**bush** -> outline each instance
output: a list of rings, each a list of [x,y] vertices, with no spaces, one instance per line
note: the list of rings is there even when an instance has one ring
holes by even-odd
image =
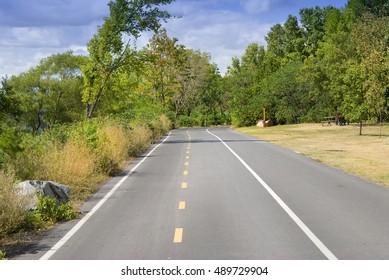
[[[97,134],[97,142],[96,155],[98,159],[99,163],[99,170],[105,174],[109,175],[113,173],[118,170],[120,163],[128,159],[129,155],[130,144],[129,139],[129,135],[128,131],[124,128],[116,125],[107,125],[99,130]]]
[[[160,138],[167,132],[170,130],[172,125],[170,120],[166,115],[162,115],[151,121],[151,127],[153,134],[154,141]]]
[[[71,140],[63,145],[58,144],[52,145],[42,157],[42,171],[37,175],[36,179],[54,181],[70,186],[72,195],[76,198],[86,196],[90,194],[90,189],[94,190],[94,184],[96,183],[93,179],[94,175],[96,172],[96,157],[93,152],[89,149],[87,144],[81,141],[77,142]]]
[[[16,187],[15,186],[16,182],[14,176],[4,173],[0,171],[0,238],[7,234],[12,232],[18,228],[25,218],[27,213],[29,198],[27,197],[20,196]]]
[[[9,159],[15,159],[18,153],[22,151],[22,149],[20,145],[20,137],[16,131],[16,129],[7,127],[6,125],[2,125],[0,128],[0,168],[1,168],[6,164]]]
[[[147,127],[143,125],[138,125],[133,127],[129,135],[129,155],[132,156],[137,156],[141,154],[151,143],[152,131]]]
[[[22,221],[16,231],[35,231],[46,228],[47,226],[51,226],[57,222],[69,220],[76,218],[78,214],[76,211],[74,211],[69,203],[65,204],[57,204],[55,198],[45,197],[38,196],[39,201],[38,205],[37,210],[27,212],[23,221]]]
[[[10,168],[14,170],[15,175],[18,179],[23,180],[35,179],[39,177],[39,174],[41,174],[43,169],[42,163],[43,155],[47,153],[47,149],[46,145],[43,140],[39,137],[27,133],[22,136],[21,146],[24,150],[17,155],[15,160],[9,162]]]
[[[6,259],[6,253],[2,251],[0,251],[0,260]]]
[[[200,126],[202,121],[192,116],[182,115],[178,117],[177,122],[178,126],[181,127],[191,127]]]
[[[73,219],[78,215],[73,211],[72,207],[68,204],[61,204],[57,205],[55,198],[45,197],[39,197],[39,202],[38,207],[35,214],[38,214],[44,222],[51,224],[61,221]]]
[[[71,201],[77,203],[81,202],[92,193],[100,182],[119,168],[121,163],[133,156],[138,156],[148,148],[152,141],[158,139],[171,128],[171,120],[164,115],[160,116],[149,110],[138,113],[138,120],[130,124],[126,118],[117,117],[98,118],[82,122],[55,127],[38,135],[34,135],[27,133],[23,134],[20,140],[14,141],[19,145],[13,146],[7,135],[7,142],[3,141],[9,148],[6,153],[0,154],[1,159],[7,157],[7,162],[5,166],[8,170],[15,170],[15,176],[6,174],[0,170],[0,237],[12,232],[28,230],[38,230],[56,222],[73,218],[75,214],[70,205],[56,205],[54,200],[48,198],[40,199],[38,211],[26,211],[29,200],[19,196],[15,188],[15,178],[22,180],[45,180],[54,181],[71,187]],[[8,152],[13,149],[14,153]]]

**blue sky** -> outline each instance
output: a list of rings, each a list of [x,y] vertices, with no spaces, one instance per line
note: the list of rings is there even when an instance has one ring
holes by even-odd
[[[110,12],[107,6],[108,0],[0,0],[0,77],[18,74],[38,64],[40,59],[56,53],[61,53],[71,49],[77,54],[87,54],[86,45],[90,38],[96,33],[97,27]],[[179,43],[196,50],[210,53],[213,60],[219,67],[223,74],[234,56],[240,57],[249,43],[254,42],[265,45],[265,37],[273,24],[285,22],[289,14],[297,16],[301,8],[330,5],[340,8],[346,6],[347,0],[177,0],[165,8],[174,14],[181,15],[183,18],[172,19],[164,25],[170,37],[175,37],[179,39]],[[138,42],[139,47],[146,44],[152,34],[145,34]]]

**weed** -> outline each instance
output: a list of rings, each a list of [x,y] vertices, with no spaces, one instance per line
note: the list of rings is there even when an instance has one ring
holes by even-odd
[[[24,197],[19,194],[17,188],[15,188],[15,177],[11,174],[5,174],[2,172],[0,172],[0,238],[5,235],[15,230],[19,225],[25,219],[28,202],[28,197]]]
[[[6,259],[6,253],[2,251],[0,251],[0,260],[2,260]]]
[[[140,125],[138,125],[133,128],[129,136],[129,155],[134,156],[136,156],[140,154],[149,146],[151,142],[152,132],[148,127]]]
[[[50,224],[53,224],[60,221],[69,220],[75,218],[77,215],[73,210],[69,204],[57,204],[55,198],[45,197],[39,197],[39,202],[38,207],[35,214],[38,214],[38,218],[40,216],[41,220]]]
[[[98,138],[97,142],[96,155],[99,160],[99,167],[101,171],[105,174],[109,175],[116,171],[119,167],[119,163],[120,163],[128,159],[128,152],[130,147],[128,139],[129,139],[129,133],[122,127],[115,125],[108,125],[98,130]]]
[[[81,141],[75,142],[71,140],[63,145],[53,145],[43,157],[42,162],[42,170],[39,179],[55,181],[65,185],[71,186],[73,195],[77,196],[78,191],[91,183],[91,178],[96,170],[95,158],[96,158],[92,151],[88,148],[86,143]]]

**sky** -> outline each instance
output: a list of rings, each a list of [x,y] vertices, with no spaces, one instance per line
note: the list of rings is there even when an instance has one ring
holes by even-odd
[[[242,56],[247,46],[253,42],[266,46],[265,37],[273,25],[277,23],[284,23],[289,14],[298,16],[300,9],[318,6],[322,7],[330,5],[341,8],[347,4],[348,0],[177,0],[164,8],[173,14],[181,17],[171,19],[162,25],[167,29],[168,37],[177,37],[179,44],[183,44],[188,48],[209,53],[213,63],[218,64],[221,74],[225,73],[233,58]],[[0,0],[0,77],[17,75],[38,65],[40,60],[51,55],[72,50],[76,54],[88,55],[86,45],[97,31],[97,26],[102,24],[104,17],[109,15],[108,0]],[[146,33],[137,42],[139,48],[145,45],[151,37],[152,33]]]

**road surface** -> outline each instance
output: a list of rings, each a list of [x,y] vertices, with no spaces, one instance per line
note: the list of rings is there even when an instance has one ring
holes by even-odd
[[[292,151],[234,131],[228,128],[174,129],[163,142],[153,146],[154,149],[131,165],[126,176],[112,178],[84,207],[85,214],[82,219],[59,225],[42,242],[14,259],[63,259],[70,260],[87,259],[91,260],[172,259],[196,260],[213,259],[319,260],[332,259],[389,259],[389,190],[309,159]]]

